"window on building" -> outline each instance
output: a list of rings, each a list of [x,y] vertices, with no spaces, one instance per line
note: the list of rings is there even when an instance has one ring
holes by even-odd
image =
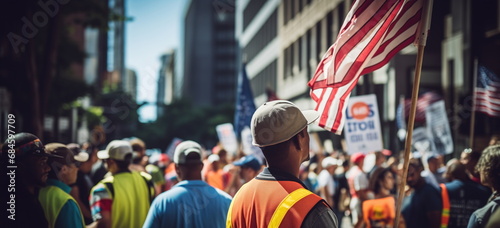
[[[322,31],[321,25],[321,21],[319,21],[316,25],[316,58],[317,62],[319,62],[324,51],[323,52],[322,43],[322,34],[321,29]]]
[[[256,16],[263,6],[267,1],[268,0],[253,0],[249,1],[243,12],[243,29],[244,31],[251,22],[255,16]]]

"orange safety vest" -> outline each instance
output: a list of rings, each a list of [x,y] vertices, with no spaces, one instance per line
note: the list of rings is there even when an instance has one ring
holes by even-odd
[[[242,187],[236,194],[231,203],[227,217],[226,227],[283,227],[299,227],[309,212],[318,202],[322,201],[322,198],[306,189],[301,184],[294,181],[282,181],[253,179]]]
[[[449,222],[450,212],[450,203],[447,189],[445,185],[441,183],[440,185],[441,189],[442,201],[443,207],[442,211],[441,226],[439,227],[443,228],[447,228]]]

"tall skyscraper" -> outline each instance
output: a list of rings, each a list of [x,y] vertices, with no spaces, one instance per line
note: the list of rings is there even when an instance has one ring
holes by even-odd
[[[212,1],[198,0],[191,0],[187,7],[184,24],[183,57],[183,70],[182,97],[187,99],[198,105],[216,105],[224,103],[235,103],[235,94],[237,69],[236,56],[236,46],[234,30],[235,22],[235,10],[222,10],[215,6]]]

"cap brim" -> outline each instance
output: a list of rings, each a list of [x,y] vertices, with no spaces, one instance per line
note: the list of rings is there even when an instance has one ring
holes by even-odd
[[[89,159],[89,155],[85,152],[82,152],[78,153],[78,154],[74,156],[74,159],[79,162],[85,162]]]
[[[35,154],[33,155],[43,156],[51,158],[63,158],[62,156],[53,154],[45,153],[41,153],[39,154]]]
[[[98,151],[97,156],[99,159],[107,159],[109,158],[109,154],[107,150],[100,150],[102,151]]]
[[[243,166],[245,162],[246,165],[245,161],[237,161],[232,163],[234,164],[232,165],[237,166]]]
[[[302,111],[302,113],[307,121],[307,123],[308,125],[312,123],[318,119],[319,117],[320,116],[318,111],[314,110],[304,110],[306,111]]]

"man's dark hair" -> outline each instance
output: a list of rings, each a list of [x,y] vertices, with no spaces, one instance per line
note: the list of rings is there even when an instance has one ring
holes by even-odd
[[[120,171],[125,171],[129,169],[130,168],[128,168],[131,163],[132,158],[132,154],[127,154],[124,159],[125,160],[119,160],[113,159],[117,166]]]
[[[420,170],[424,168],[422,163],[420,159],[416,158],[411,158],[409,162],[409,166],[411,166],[417,170]]]
[[[293,136],[293,137],[286,141],[277,144],[264,147],[260,147],[267,161],[271,160],[273,161],[278,159],[282,159],[284,155],[283,151],[287,151],[289,149],[290,143],[295,143],[293,142],[298,141],[298,137],[296,136],[301,133],[299,131],[299,133]]]
[[[463,181],[465,181],[469,179],[469,178],[466,171],[466,166],[459,162],[453,162],[447,169],[449,170],[447,171],[452,179],[457,179]]]

